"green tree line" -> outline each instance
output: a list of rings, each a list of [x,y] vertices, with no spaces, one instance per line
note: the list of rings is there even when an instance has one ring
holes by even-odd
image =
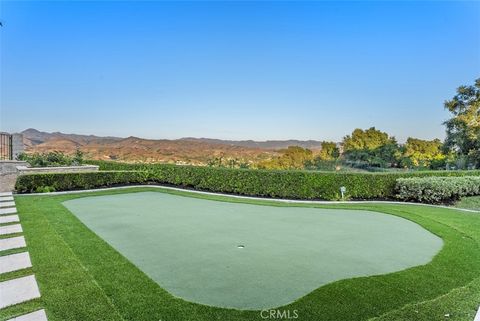
[[[438,139],[430,140],[425,140],[409,137],[404,144],[399,144],[394,137],[373,127],[364,130],[356,128],[351,134],[344,137],[341,143],[329,142],[322,142],[320,151],[315,153],[311,150],[296,146],[292,146],[280,151],[280,156],[249,165],[249,167],[268,169],[304,169],[339,170],[343,168],[375,170],[386,169],[468,169],[480,168],[480,78],[471,86],[462,86],[458,88],[455,96],[450,100],[445,101],[444,108],[451,113],[451,118],[444,123],[446,127],[446,138],[444,142]]]

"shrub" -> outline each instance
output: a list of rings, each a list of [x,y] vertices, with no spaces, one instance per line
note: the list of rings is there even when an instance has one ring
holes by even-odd
[[[22,175],[17,178],[15,189],[20,193],[43,192],[85,189],[113,186],[115,185],[138,184],[145,183],[147,179],[147,173],[138,171],[103,171],[99,172],[60,173],[31,174]]]
[[[463,177],[427,177],[417,178],[398,178],[396,184],[397,198],[406,201],[415,201],[429,203],[451,203],[458,200],[460,197],[467,196],[480,195],[480,176],[465,176]]]
[[[55,188],[51,186],[40,186],[36,188],[36,192],[39,193],[44,193],[55,192]]]
[[[37,153],[29,154],[23,153],[18,155],[18,159],[24,161],[28,162],[32,167],[43,167],[66,166],[77,166],[83,164],[83,154],[81,151],[77,150],[73,156],[68,156],[61,152],[56,151],[45,153]]]
[[[468,175],[480,175],[480,171],[450,171],[402,173],[355,173],[273,170],[260,170],[183,166],[160,164],[131,164],[97,161],[92,163],[99,165],[102,170],[109,170],[92,173],[50,174],[20,176],[17,184],[17,192],[33,192],[37,186],[52,186],[57,190],[63,190],[100,187],[122,184],[154,183],[171,185],[215,192],[228,193],[252,196],[299,199],[316,199],[335,200],[340,198],[340,187],[344,185],[347,189],[345,196],[349,199],[394,199],[396,194],[396,180],[401,177],[416,177],[448,175],[455,176]],[[117,172],[122,169],[130,171],[124,172]],[[131,174],[133,169],[138,176]],[[115,173],[115,180],[111,177]]]

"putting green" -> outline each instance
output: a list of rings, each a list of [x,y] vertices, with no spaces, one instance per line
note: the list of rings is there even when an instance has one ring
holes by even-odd
[[[268,206],[223,202],[179,196],[158,192],[143,192],[115,195],[78,198],[62,203],[87,226],[174,296],[190,301],[213,306],[252,310],[270,308],[287,304],[330,282],[347,278],[389,273],[428,263],[442,247],[442,240],[415,223],[399,217],[370,211]]]

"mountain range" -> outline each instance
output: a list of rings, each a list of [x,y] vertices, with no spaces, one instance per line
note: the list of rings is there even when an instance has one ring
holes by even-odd
[[[131,162],[159,162],[203,165],[215,158],[228,158],[249,161],[257,161],[271,158],[279,154],[278,150],[293,146],[297,146],[317,150],[321,148],[321,141],[311,140],[304,141],[298,140],[272,140],[264,141],[242,140],[238,141],[207,138],[199,138],[187,137],[173,140],[161,139],[145,139],[131,136],[126,138],[109,136],[105,137],[90,135],[68,134],[57,132],[45,132],[30,128],[22,132],[25,146],[27,152],[37,152],[60,151],[71,155],[77,150],[82,151],[88,159],[117,160]]]

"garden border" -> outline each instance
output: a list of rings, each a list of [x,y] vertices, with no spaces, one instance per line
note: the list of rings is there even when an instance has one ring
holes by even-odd
[[[172,190],[195,193],[199,194],[217,196],[222,196],[243,199],[271,201],[286,203],[300,203],[326,205],[347,204],[382,204],[417,205],[438,208],[457,210],[474,213],[480,213],[480,211],[468,209],[457,208],[441,205],[428,204],[411,202],[389,201],[374,200],[370,201],[365,200],[359,201],[351,200],[353,201],[330,201],[308,200],[299,200],[278,198],[258,197],[221,193],[202,191],[191,189],[174,187],[156,184],[157,185],[144,184],[146,185],[136,185],[120,186],[103,188],[54,192],[44,193],[32,193],[12,194],[15,196],[22,196],[57,195],[68,194],[85,193],[99,191],[105,191],[119,189],[137,188],[148,187]]]

